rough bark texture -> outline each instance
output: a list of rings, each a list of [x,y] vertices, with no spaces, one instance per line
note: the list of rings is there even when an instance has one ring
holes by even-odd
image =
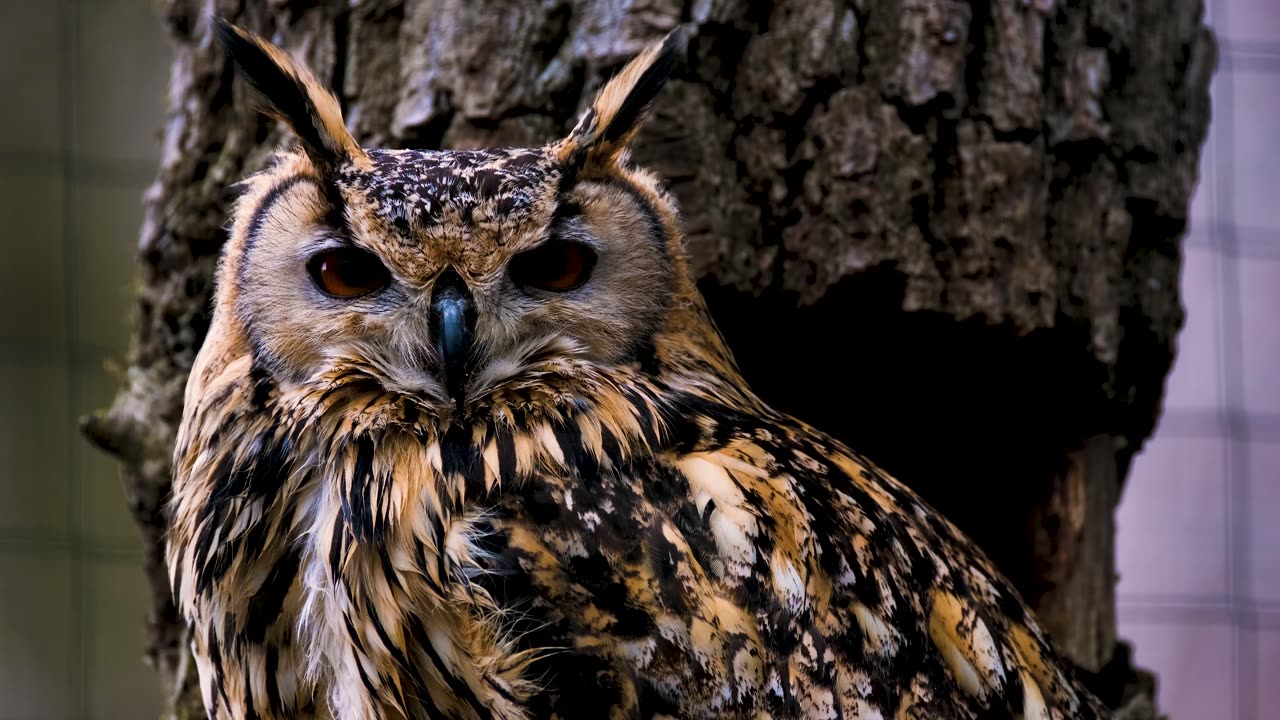
[[[1075,627],[1074,632],[1060,634],[1060,642],[1068,654],[1079,661],[1092,658],[1094,670],[1112,654],[1116,641],[1116,627],[1114,590],[1115,558],[1113,512],[1120,496],[1114,446],[1109,436],[1099,435],[1090,438],[1069,454],[1066,470],[1055,476],[1043,501],[1026,519],[1039,578],[1053,591],[1042,596],[1037,611],[1041,618],[1052,628]]]
[[[1041,613],[1076,662],[1099,673],[1100,690],[1116,705],[1133,695],[1124,646],[1115,646],[1112,517],[1130,458],[1153,429],[1183,313],[1176,290],[1188,204],[1209,115],[1207,87],[1216,55],[1198,0],[997,0],[969,3],[952,0],[530,0],[332,0],[328,2],[167,0],[165,20],[177,49],[162,167],[149,193],[139,255],[142,276],[127,384],[109,410],[86,421],[87,436],[121,458],[131,506],[144,534],[152,596],[150,651],[182,717],[200,715],[182,636],[160,561],[170,455],[185,377],[207,327],[211,273],[224,235],[228,185],[255,166],[282,135],[252,112],[209,33],[208,15],[220,13],[304,56],[341,96],[353,133],[367,146],[426,147],[538,144],[564,133],[600,82],[638,50],[681,22],[690,26],[690,53],[638,141],[637,157],[666,175],[681,203],[699,280],[746,373],[766,399],[841,437],[911,483],[978,540]]]

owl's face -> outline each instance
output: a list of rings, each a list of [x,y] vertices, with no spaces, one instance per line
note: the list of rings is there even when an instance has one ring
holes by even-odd
[[[451,151],[363,150],[346,133],[331,97],[277,50],[247,35],[231,38],[233,57],[279,114],[289,121],[302,141],[299,149],[282,155],[273,167],[251,179],[239,203],[230,246],[220,277],[219,307],[231,306],[259,365],[282,382],[304,383],[313,378],[354,372],[423,404],[465,408],[497,388],[547,374],[638,363],[650,353],[673,293],[680,247],[674,207],[650,175],[625,164],[626,144],[648,99],[606,90],[568,138],[542,148]],[[308,112],[297,118],[279,110],[301,102]],[[271,96],[300,91],[304,97],[289,104]],[[645,86],[644,72],[632,70],[631,84]]]
[[[631,362],[651,340],[670,292],[671,265],[660,222],[641,195],[614,181],[583,178],[563,188],[564,171],[549,149],[440,152],[369,151],[369,167],[343,166],[332,189],[302,173],[261,184],[240,257],[238,312],[264,364],[285,379],[297,381],[341,369],[359,369],[391,390],[442,403],[471,399],[539,364],[548,357],[602,365]]]

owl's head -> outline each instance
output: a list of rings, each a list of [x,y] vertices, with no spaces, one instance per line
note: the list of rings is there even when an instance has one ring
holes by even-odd
[[[568,136],[541,147],[454,151],[378,150],[361,148],[346,129],[338,102],[306,69],[274,45],[222,21],[216,32],[232,60],[260,95],[266,111],[290,125],[299,142],[279,155],[274,165],[245,182],[220,270],[216,322],[234,323],[260,367],[284,383],[354,371],[429,406],[464,407],[498,388],[580,368],[642,367],[651,362],[674,305],[687,305],[690,291],[675,205],[651,174],[629,164],[627,146],[684,46],[679,34],[672,34],[634,59],[603,88]]]

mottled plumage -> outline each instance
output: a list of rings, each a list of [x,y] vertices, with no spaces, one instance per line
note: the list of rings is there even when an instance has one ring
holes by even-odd
[[[675,35],[642,54],[605,87],[569,137],[540,148],[447,152],[362,150],[344,129],[336,101],[285,54],[230,26],[220,25],[221,39],[275,114],[291,124],[302,142],[244,183],[219,273],[213,324],[191,375],[176,453],[169,563],[177,603],[190,623],[205,703],[212,718],[468,718],[740,717],[749,718],[1094,718],[1102,714],[1009,585],[971,542],[909,490],[837,441],[766,406],[748,390],[688,274],[676,206],[652,174],[631,164],[625,147],[681,48]]]

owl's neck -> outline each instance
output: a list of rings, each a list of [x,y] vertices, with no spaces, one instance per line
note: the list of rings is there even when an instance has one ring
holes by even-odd
[[[681,281],[675,289],[673,307],[662,330],[655,338],[655,354],[659,361],[656,376],[666,393],[687,394],[728,407],[753,409],[759,412],[771,412],[751,390],[739,369],[735,358],[711,317],[701,294],[687,277],[681,277]]]

